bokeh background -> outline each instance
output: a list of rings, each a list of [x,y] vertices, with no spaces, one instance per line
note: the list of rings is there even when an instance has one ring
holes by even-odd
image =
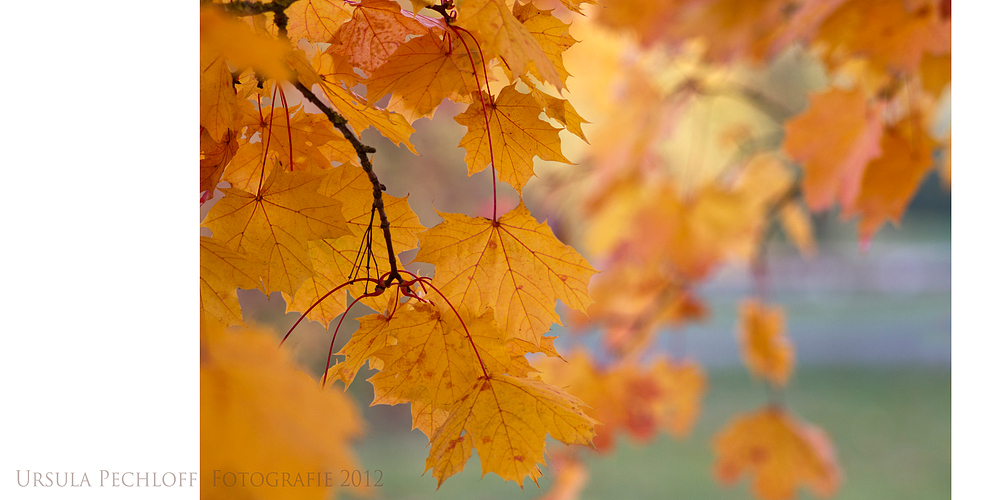
[[[788,334],[796,349],[796,368],[783,398],[801,418],[825,428],[835,445],[845,479],[837,499],[939,499],[951,496],[951,199],[936,173],[927,177],[900,226],[884,228],[865,252],[860,249],[853,223],[843,223],[833,212],[815,216],[818,253],[805,260],[791,244],[780,241],[769,247],[768,258],[771,302],[785,307]],[[731,265],[720,270],[699,290],[713,313],[704,321],[684,327],[681,335],[661,335],[658,349],[688,356],[703,364],[709,380],[701,414],[690,436],[679,441],[663,433],[647,445],[620,439],[615,454],[587,458],[590,477],[581,499],[600,499],[628,493],[638,498],[752,498],[745,480],[730,488],[721,487],[712,476],[711,438],[732,416],[758,407],[768,396],[764,383],[753,379],[742,364],[735,332],[738,304],[753,288],[747,266]],[[367,437],[356,446],[364,470],[382,470],[384,487],[372,489],[378,499],[468,498],[538,498],[547,490],[548,478],[540,479],[541,492],[530,483],[522,490],[492,474],[481,478],[475,453],[463,472],[449,479],[437,492],[434,478],[421,475],[428,441],[420,431],[410,431],[409,407],[367,406],[372,398],[371,385],[361,381],[350,388],[368,423]],[[465,129],[449,119],[463,107],[447,103],[433,120],[418,127],[413,139],[421,158],[394,147],[376,134],[364,133],[363,140],[379,149],[375,163],[390,195],[406,196],[426,227],[440,221],[434,210],[484,212],[490,200],[490,178],[480,173],[467,178],[460,148],[455,147]],[[266,298],[260,291],[239,291],[247,321],[269,326],[283,336],[299,314],[287,314],[280,293]],[[303,322],[289,341],[300,362],[315,374],[322,373],[333,330],[314,322]],[[557,328],[559,352],[567,352],[578,343],[598,350],[597,335],[561,333]],[[340,349],[357,323],[347,319],[334,349]],[[545,200],[526,198],[529,208],[540,210]],[[348,488],[339,489],[348,498],[365,498]],[[353,318],[372,312],[359,306],[348,317]],[[813,497],[800,489],[801,498]],[[511,192],[503,203],[512,204]]]
[[[923,181],[899,227],[885,226],[866,248],[859,244],[855,222],[843,222],[836,210],[812,215],[818,251],[809,259],[779,236],[766,251],[768,302],[784,307],[787,333],[795,348],[795,372],[780,398],[803,420],[822,427],[834,443],[844,479],[835,499],[932,499],[951,497],[951,194],[936,170]],[[735,415],[752,411],[770,399],[767,386],[747,373],[735,335],[739,302],[755,290],[746,264],[727,264],[695,289],[711,311],[708,318],[659,335],[653,352],[694,359],[707,370],[708,387],[700,415],[691,434],[679,440],[662,433],[649,443],[636,443],[620,436],[614,454],[585,457],[589,477],[580,498],[752,498],[746,478],[731,487],[720,486],[712,475],[712,438]],[[372,161],[389,195],[405,196],[425,227],[442,221],[436,210],[488,216],[492,209],[491,181],[488,170],[468,177],[463,149],[456,147],[466,130],[451,119],[466,107],[446,101],[431,119],[417,120],[411,141],[421,156],[397,147],[369,129],[361,139],[378,150]],[[341,487],[337,493],[349,498],[432,499],[453,498],[501,499],[540,498],[551,484],[547,477],[522,489],[491,474],[481,478],[475,452],[465,469],[436,490],[436,480],[423,472],[428,442],[422,432],[410,430],[409,407],[367,406],[373,395],[363,371],[349,391],[363,411],[368,426],[366,438],[356,444],[362,470],[381,471],[382,486],[366,492]],[[745,101],[716,96],[699,99],[679,121],[663,155],[677,157],[672,173],[692,183],[714,176],[729,163],[732,152],[716,149],[707,137],[725,133],[727,125],[755,118]],[[788,53],[759,70],[735,69],[725,77],[759,91],[791,116],[806,108],[809,94],[831,84],[817,62],[799,53]],[[547,219],[557,235],[586,255],[583,243],[560,222],[572,216],[572,189],[559,189],[579,166],[549,165],[536,160],[538,177],[526,185],[524,201],[538,220]],[[611,42],[574,28],[574,36],[582,41],[564,54],[571,75],[568,97],[584,117],[598,122],[601,114],[587,94],[604,69],[593,62]],[[301,364],[318,377],[323,372],[333,327],[303,321],[286,344]],[[245,321],[269,327],[280,337],[300,316],[286,313],[281,295],[239,290]],[[564,354],[581,345],[600,356],[599,332],[573,332],[555,326],[556,346]],[[586,164],[588,146],[568,133],[561,133],[564,154],[576,163]],[[360,305],[350,312],[333,349],[338,350],[358,324],[352,319],[372,312]],[[938,132],[950,128],[950,90],[946,90],[938,109]],[[517,194],[502,182],[499,187],[499,214],[517,205]],[[588,135],[599,132],[601,123],[583,126]],[[432,267],[410,266],[411,270],[429,274]],[[411,250],[400,256],[405,264],[416,254]],[[813,498],[809,491],[799,490],[799,498]],[[780,132],[768,140],[780,145]],[[550,440],[550,449],[564,445]]]

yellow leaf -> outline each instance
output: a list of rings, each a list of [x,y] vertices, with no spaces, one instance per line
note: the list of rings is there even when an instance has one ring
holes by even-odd
[[[323,114],[304,112],[301,107],[279,108],[265,107],[255,114],[246,131],[248,137],[259,133],[259,141],[247,145],[254,148],[246,153],[253,153],[257,158],[255,163],[249,158],[240,157],[239,170],[228,171],[223,178],[233,186],[248,191],[251,182],[255,187],[258,182],[263,163],[261,159],[264,151],[268,152],[268,158],[275,158],[292,171],[312,171],[316,173],[333,167],[333,163],[357,163],[357,157],[352,145],[337,131]]]
[[[292,76],[285,60],[292,47],[285,41],[256,34],[249,25],[224,13],[220,9],[210,4],[201,9],[201,43],[203,51],[221,52],[224,58],[239,68],[250,67],[268,78],[286,80]]]
[[[207,129],[203,128],[201,134],[201,151],[200,172],[201,176],[200,191],[209,193],[206,199],[212,199],[214,191],[224,170],[238,152],[240,145],[236,138],[237,134],[232,130],[227,130],[219,143],[212,139]]]
[[[289,20],[287,27],[289,36],[294,42],[303,37],[311,43],[327,43],[343,23],[351,19],[353,7],[343,0],[296,0],[286,10]]]
[[[837,89],[810,97],[810,104],[805,113],[788,121],[786,127],[785,149],[790,156],[801,163],[804,175],[802,182],[803,196],[808,207],[815,212],[831,208],[835,198],[844,206],[851,204],[857,196],[865,166],[880,153],[879,143],[882,133],[882,124],[879,114],[868,106],[864,93],[859,88],[849,92]]]
[[[256,331],[234,333],[203,331],[201,346],[201,499],[255,498],[268,499],[306,498],[320,500],[336,493],[315,472],[350,470],[357,468],[357,462],[348,444],[362,434],[363,422],[353,402],[340,391],[320,388],[317,382],[291,364],[285,351],[279,349],[273,337]],[[299,473],[304,484],[311,472],[312,487],[260,487],[256,479],[248,476],[254,472],[278,474],[259,479],[280,485],[282,471],[292,473],[291,482]],[[239,482],[240,473],[245,473],[245,482]]]
[[[214,140],[221,141],[224,136],[234,126],[236,113],[236,94],[233,85],[233,78],[225,59],[221,52],[217,50],[208,50],[202,45],[200,60],[201,71],[200,84],[200,123]]]
[[[481,57],[473,45],[469,45],[470,52],[453,36],[442,38],[442,32],[438,30],[430,34],[414,38],[399,46],[383,65],[376,69],[367,81],[369,99],[374,102],[388,94],[393,93],[391,108],[403,110],[410,121],[426,116],[430,117],[445,98],[463,102],[482,85],[482,73],[478,86],[473,65],[481,65]]]
[[[286,172],[279,166],[274,166],[259,191],[249,192],[233,188],[223,190],[225,195],[207,214],[204,225],[213,231],[213,237],[239,252],[265,263],[263,281],[266,292],[281,291],[292,293],[313,273],[306,246],[308,240],[338,237],[349,233],[341,211],[341,203],[316,192],[322,176],[301,172]]]
[[[656,361],[651,367],[641,368],[631,363],[620,363],[612,367],[598,367],[586,350],[578,350],[569,357],[568,362],[550,358],[536,362],[544,380],[551,385],[564,388],[586,404],[585,412],[600,423],[595,427],[594,447],[600,452],[605,453],[614,450],[616,434],[627,432],[631,438],[639,442],[647,442],[654,438],[661,429],[680,437],[689,433],[699,412],[706,385],[705,376],[701,369],[690,361],[672,362],[662,359]]]
[[[860,213],[861,217],[858,227],[859,235],[862,241],[868,241],[887,219],[897,225],[901,222],[902,215],[926,174],[933,168],[932,148],[934,142],[920,126],[913,126],[916,120],[907,120],[901,124],[887,129],[881,141],[882,156],[872,161],[865,171],[856,203],[846,208],[841,216],[845,219]]]
[[[762,208],[744,191],[729,191],[710,185],[688,198],[682,198],[673,186],[668,185],[659,189],[651,202],[638,213],[632,228],[632,241],[642,241],[641,245],[634,244],[628,248],[628,254],[646,263],[666,262],[674,272],[687,279],[701,279],[729,256],[747,258],[752,254],[761,224]]]
[[[779,386],[785,386],[791,374],[794,358],[794,348],[784,333],[785,328],[784,312],[780,306],[769,307],[754,300],[748,300],[743,302],[740,308],[740,319],[737,335],[742,345],[744,359],[751,372]]]
[[[717,479],[726,484],[734,483],[745,471],[753,477],[753,491],[755,495],[766,500],[786,500],[794,496],[797,485],[802,484],[818,496],[829,497],[837,490],[840,482],[840,472],[831,442],[822,430],[809,424],[799,422],[783,410],[773,407],[769,407],[755,413],[737,418],[715,436],[714,447],[716,455],[715,472]]]
[[[465,0],[458,4],[458,19],[454,24],[468,30],[473,34],[488,57],[501,56],[512,72],[514,80],[525,74],[530,63],[534,65],[541,79],[562,91],[565,85],[558,72],[535,37],[514,15],[503,0]],[[460,36],[468,37],[467,33]],[[467,41],[471,47],[472,41]]]
[[[236,288],[251,289],[261,289],[260,276],[264,270],[262,264],[232,250],[211,238],[202,236],[201,241],[200,261],[201,265],[200,277],[201,285],[201,309],[221,321],[226,325],[242,324],[242,316],[240,306],[236,292]]]
[[[433,305],[419,304],[399,310],[387,323],[386,332],[396,338],[398,342],[377,352],[376,356],[384,363],[383,369],[369,379],[375,389],[372,404],[394,404],[410,403],[414,429],[419,429],[430,438],[443,423],[455,404],[472,386],[478,377],[484,376],[483,367],[491,373],[503,373],[510,361],[490,311],[477,318],[469,318],[460,323],[448,308],[443,312]]]
[[[594,420],[583,413],[581,401],[563,391],[538,380],[512,377],[507,375],[492,375],[479,378],[470,389],[457,403],[442,426],[430,441],[431,450],[426,463],[426,470],[434,469],[433,475],[438,479],[438,487],[451,475],[462,469],[471,452],[468,442],[478,450],[483,473],[494,472],[506,480],[513,480],[522,485],[526,475],[536,482],[541,475],[538,464],[544,464],[544,450],[546,433],[567,444],[590,444],[594,434]]]
[[[561,21],[551,14],[552,10],[541,10],[535,7],[533,3],[522,4],[515,2],[512,12],[514,16],[535,39],[563,82],[570,76],[563,63],[562,53],[577,42],[569,33],[569,24]],[[545,80],[538,67],[538,63],[530,61],[528,65],[528,70],[540,79]]]
[[[540,90],[529,84],[529,88],[531,88],[531,93],[543,110],[546,115],[564,125],[568,131],[576,135],[589,144],[582,130],[582,123],[591,123],[582,118],[572,105],[568,100],[554,97]]]
[[[558,240],[547,225],[536,221],[522,204],[495,221],[485,218],[473,218],[460,214],[439,213],[445,221],[420,235],[420,250],[414,260],[435,264],[434,283],[460,311],[465,307],[477,316],[491,307],[495,312],[499,328],[511,338],[520,338],[539,346],[542,336],[559,317],[554,311],[557,298],[573,309],[584,311],[591,301],[586,292],[590,278],[596,272],[578,252]]]
[[[463,113],[456,116],[454,121],[469,128],[459,145],[467,150],[465,157],[470,175],[486,168],[491,164],[491,157],[499,179],[510,184],[519,192],[533,174],[533,158],[538,155],[539,159],[572,163],[561,154],[559,130],[539,118],[542,110],[531,94],[522,94],[516,90],[513,84],[503,89],[495,100],[487,94],[481,92],[488,114],[489,131],[487,135],[487,121],[481,104],[476,98]]]
[[[352,19],[343,25],[336,34],[328,51],[344,54],[353,65],[369,74],[384,63],[397,47],[411,37],[429,33],[429,28],[416,19],[413,13],[401,11],[399,4],[389,0],[362,0],[355,6]],[[372,102],[378,101],[373,97]]]
[[[389,140],[398,145],[404,145],[416,155],[416,150],[409,140],[410,135],[415,131],[402,115],[389,112],[373,105],[369,105],[366,100],[339,85],[324,81],[321,86],[334,108],[342,114],[357,134],[369,126],[373,127]]]

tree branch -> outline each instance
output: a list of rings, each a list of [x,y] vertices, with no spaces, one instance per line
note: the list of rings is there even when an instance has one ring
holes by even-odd
[[[286,9],[297,0],[274,0],[268,3],[259,3],[241,0],[238,0],[227,3],[221,4],[214,4],[222,9],[229,14],[240,17],[257,15],[269,12],[275,13],[276,17],[279,13],[283,16]],[[202,0],[202,5],[209,4],[213,2]],[[287,23],[287,16],[285,16],[286,21]]]
[[[318,107],[353,146],[361,162],[361,166],[367,174],[373,186],[373,207],[379,212],[380,224],[386,244],[390,266],[390,273],[385,285],[390,284],[395,278],[401,286],[404,281],[399,273],[393,249],[389,222],[384,207],[382,196],[385,186],[381,184],[373,170],[368,154],[374,153],[375,149],[362,143],[348,126],[347,121],[344,117],[321,101],[312,91],[296,79],[293,84],[308,100]]]
[[[374,148],[363,144],[348,126],[345,118],[323,102],[307,87],[295,78],[291,83],[311,102],[318,107],[353,146],[360,160],[362,168],[367,174],[373,186],[373,209],[378,211],[380,218],[380,224],[386,244],[390,269],[387,280],[383,285],[387,286],[395,280],[402,286],[404,281],[398,270],[391,237],[390,226],[384,207],[382,196],[385,186],[380,183],[374,172],[368,154],[376,152]],[[243,0],[238,0],[220,5],[229,14],[239,16],[257,15],[268,12],[274,13],[274,21],[279,30],[279,36],[287,38],[287,28],[288,18],[285,10],[297,0],[273,0],[268,3],[256,3]],[[203,0],[202,4],[209,3]]]

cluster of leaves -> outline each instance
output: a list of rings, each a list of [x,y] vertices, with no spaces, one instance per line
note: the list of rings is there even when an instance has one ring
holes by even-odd
[[[619,429],[640,442],[650,439],[649,424],[676,435],[685,435],[690,412],[696,415],[704,380],[691,374],[680,389],[669,377],[670,370],[697,370],[697,364],[674,351],[675,361],[653,348],[661,331],[681,336],[684,323],[703,319],[709,314],[696,289],[724,264],[746,264],[753,276],[754,290],[741,307],[736,332],[748,370],[769,385],[770,401],[754,413],[736,417],[715,439],[717,480],[730,484],[746,473],[754,477],[753,492],[763,499],[790,499],[800,484],[825,497],[835,492],[841,478],[832,443],[820,429],[795,417],[781,393],[793,373],[794,347],[786,334],[782,306],[767,303],[766,248],[779,227],[807,258],[816,252],[810,215],[837,207],[844,222],[856,218],[862,250],[886,221],[898,224],[917,188],[935,166],[946,183],[950,177],[950,131],[939,125],[938,105],[950,80],[950,1],[675,0],[659,2],[604,0],[594,22],[576,24],[590,41],[586,60],[601,71],[583,75],[573,94],[591,104],[583,113],[598,126],[577,173],[554,173],[552,182],[565,196],[567,231],[578,235],[599,273],[589,288],[595,304],[572,321],[582,334],[599,331],[605,351],[600,361],[581,355],[567,363],[549,363],[543,376],[580,396],[601,423],[595,443]],[[595,380],[633,380],[639,358],[653,363],[626,401],[607,396]],[[580,490],[580,473],[571,467],[566,482],[557,477],[555,489]],[[576,452],[559,459],[579,466]]]
[[[793,370],[794,348],[785,334],[783,311],[766,298],[766,246],[778,226],[807,257],[815,251],[810,215],[838,205],[843,219],[856,217],[863,246],[887,220],[898,223],[919,183],[936,164],[947,179],[950,136],[931,131],[935,107],[950,79],[950,2],[923,0],[672,0],[668,1],[592,0],[411,0],[411,11],[390,0],[202,1],[201,20],[201,203],[221,194],[205,217],[201,264],[203,470],[340,470],[354,462],[345,443],[362,433],[356,410],[344,396],[297,376],[294,366],[251,330],[224,329],[244,324],[236,289],[281,292],[289,310],[339,330],[345,311],[359,303],[372,308],[322,378],[351,384],[365,363],[373,370],[374,404],[409,404],[413,423],[431,442],[426,465],[440,485],[478,451],[483,470],[517,482],[541,477],[546,434],[572,446],[555,453],[554,497],[574,498],[587,478],[579,454],[612,451],[619,432],[643,442],[663,431],[682,438],[695,424],[707,382],[695,360],[654,351],[657,333],[709,315],[696,289],[725,263],[749,263],[759,287],[741,308],[737,335],[749,370],[772,386],[775,399],[750,415],[737,417],[716,439],[717,477],[727,484],[749,471],[755,493],[765,499],[790,498],[801,483],[820,495],[835,492],[840,478],[831,442],[818,428],[799,420],[779,397]],[[492,168],[493,217],[442,213],[443,222],[427,230],[406,199],[389,196],[358,133],[370,126],[398,146],[417,152],[410,140],[415,120],[432,116],[445,99],[468,106],[453,119],[467,129],[460,141],[469,174]],[[581,162],[546,186],[568,206],[559,231],[578,238],[594,266],[521,204],[497,215],[496,181],[506,182],[522,195],[539,161],[568,164],[561,129],[587,144]],[[826,83],[800,102],[784,102],[759,83],[789,56],[821,68]],[[606,352],[597,357],[582,350],[563,360],[547,333],[559,320],[557,300],[570,307],[573,327],[600,332]],[[434,278],[416,275],[399,264],[398,253],[418,249],[414,261],[434,265]],[[574,101],[596,125],[585,137],[582,115],[564,97],[570,67],[575,70]],[[571,51],[570,18],[588,49]],[[305,446],[301,436],[316,434],[318,445]],[[205,484],[202,496],[227,496]],[[714,108],[719,120],[699,119]]]
[[[483,470],[517,482],[540,478],[546,434],[566,443],[590,445],[595,421],[584,413],[578,399],[540,379],[524,355],[534,352],[559,357],[546,333],[558,320],[556,300],[582,312],[590,302],[586,287],[595,270],[522,205],[492,219],[445,213],[443,223],[425,230],[405,200],[387,195],[372,166],[373,148],[361,143],[356,134],[369,126],[411,151],[412,120],[432,115],[445,98],[470,106],[454,120],[469,129],[461,141],[470,174],[492,166],[496,176],[519,191],[533,174],[533,157],[564,162],[557,128],[540,118],[543,114],[582,136],[581,119],[568,102],[543,90],[566,87],[561,53],[573,43],[567,24],[534,5],[487,0],[427,5],[430,16],[407,11],[389,0],[275,0],[271,2],[203,2],[201,68],[202,203],[221,193],[202,223],[212,234],[202,237],[203,380],[215,380],[219,390],[203,390],[203,434],[227,438],[205,442],[214,452],[204,455],[203,470],[280,470],[265,450],[272,439],[281,450],[295,447],[290,432],[270,433],[218,402],[239,398],[280,408],[303,406],[300,390],[283,395],[260,383],[280,362],[255,362],[257,355],[229,339],[218,340],[208,333],[243,321],[236,289],[282,292],[290,310],[327,324],[358,302],[374,309],[340,353],[345,357],[324,375],[350,385],[365,362],[374,370],[375,404],[410,404],[414,425],[431,439],[427,466],[440,483],[462,469],[476,447]],[[436,266],[433,281],[402,269],[395,254],[420,246],[416,260]],[[307,453],[311,461],[291,461],[300,470],[340,470],[339,453]],[[218,360],[230,358],[243,369],[216,375]],[[347,438],[356,434],[351,416],[337,436]],[[509,82],[493,95],[490,83],[505,77]],[[222,394],[228,383],[248,391]],[[375,103],[391,94],[385,109]],[[249,332],[238,336],[256,342]]]

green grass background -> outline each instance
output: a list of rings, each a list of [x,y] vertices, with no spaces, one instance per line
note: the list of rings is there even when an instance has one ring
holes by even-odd
[[[783,398],[800,418],[823,427],[834,442],[845,479],[835,499],[950,499],[951,482],[950,399],[950,369],[946,367],[899,367],[832,366],[799,368]],[[768,398],[764,384],[751,380],[744,369],[729,368],[709,371],[710,384],[700,419],[691,435],[678,441],[664,434],[646,445],[619,438],[617,452],[607,455],[588,454],[590,479],[582,495],[583,499],[637,498],[726,499],[751,499],[746,479],[731,487],[722,487],[712,477],[711,437],[734,415],[758,408]],[[480,467],[475,454],[464,471],[448,479],[436,493],[436,481],[430,474],[422,475],[427,439],[418,431],[409,432],[408,409],[377,406],[365,410],[371,438],[360,442],[356,449],[364,470],[382,470],[383,487],[369,488],[377,499],[523,499],[539,497],[550,486],[547,477],[540,480],[541,491],[528,481],[523,490],[491,473],[480,479]],[[364,498],[354,488],[344,487],[338,492],[350,498]],[[564,446],[556,441],[548,443],[549,449]],[[370,386],[357,392],[362,401]],[[798,498],[814,498],[802,489]]]

